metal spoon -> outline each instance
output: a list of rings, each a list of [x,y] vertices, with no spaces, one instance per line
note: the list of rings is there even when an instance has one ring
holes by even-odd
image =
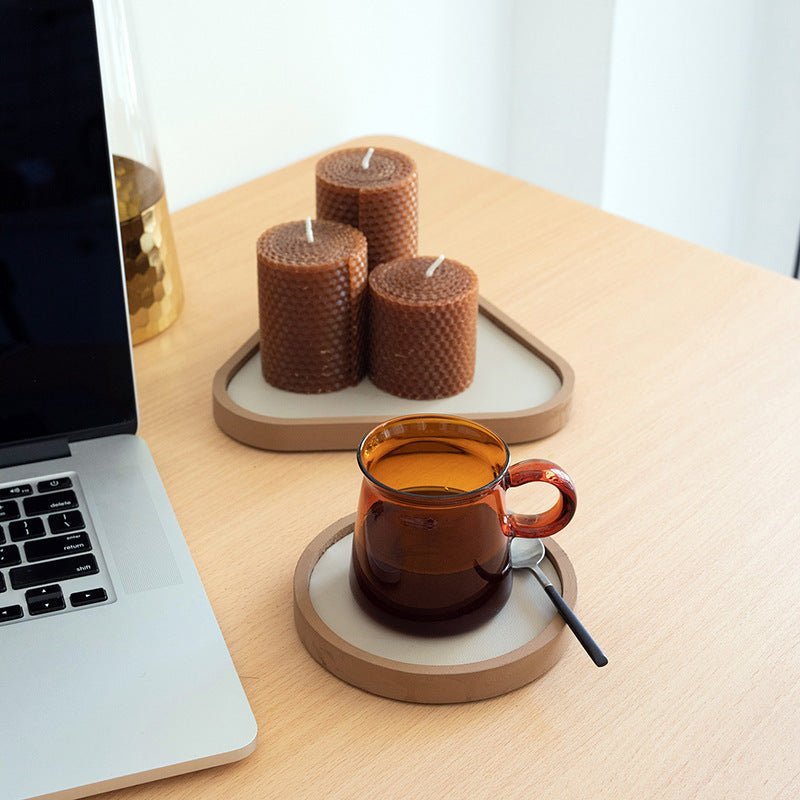
[[[533,573],[566,623],[597,666],[602,667],[608,663],[608,659],[543,571],[539,565],[545,554],[544,544],[538,539],[517,538],[512,539],[511,548],[511,560],[513,569],[530,569]]]

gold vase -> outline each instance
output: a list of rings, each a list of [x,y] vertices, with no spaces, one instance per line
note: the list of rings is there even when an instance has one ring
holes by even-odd
[[[138,344],[162,332],[178,318],[183,304],[183,289],[153,127],[144,94],[135,36],[135,27],[127,17],[139,7],[123,0],[106,0],[95,4],[108,136],[113,159],[133,344]]]
[[[166,329],[178,318],[183,305],[183,289],[163,182],[156,171],[135,160],[114,154],[114,170],[126,279],[132,341],[137,344],[154,336]]]

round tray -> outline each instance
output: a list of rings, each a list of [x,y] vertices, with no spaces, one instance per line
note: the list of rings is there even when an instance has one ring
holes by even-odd
[[[350,591],[348,580],[350,552],[355,515],[349,515],[323,530],[307,547],[298,561],[294,577],[294,618],[298,635],[311,656],[333,675],[363,690],[392,699],[422,703],[455,703],[485,699],[517,689],[545,673],[559,660],[567,643],[566,626],[529,570],[515,570],[511,598],[499,614],[476,630],[468,633],[437,638],[408,635],[381,626],[360,609]],[[573,566],[564,551],[550,539],[545,541],[547,554],[541,566],[572,608],[577,598],[577,582]]]

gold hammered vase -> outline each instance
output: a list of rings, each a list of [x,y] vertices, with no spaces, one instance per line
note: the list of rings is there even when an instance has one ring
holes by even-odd
[[[109,140],[112,153],[122,246],[124,260],[132,342],[137,345],[163,331],[177,319],[183,306],[184,295],[162,174],[148,109],[140,89],[142,85],[129,11],[125,0],[105,0],[94,5],[97,18]]]

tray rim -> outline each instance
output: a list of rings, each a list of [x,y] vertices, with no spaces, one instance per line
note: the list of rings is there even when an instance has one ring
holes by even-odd
[[[560,660],[568,641],[566,625],[558,613],[543,630],[527,643],[509,652],[484,661],[453,665],[421,665],[389,659],[358,648],[334,632],[320,617],[313,605],[309,589],[313,569],[326,550],[354,529],[356,514],[350,514],[329,525],[306,546],[296,565],[293,581],[293,597],[295,628],[302,643],[313,659],[333,675],[350,684],[373,694],[401,701],[434,704],[468,702],[494,697],[522,687],[544,674]],[[559,576],[562,586],[562,596],[573,609],[577,599],[577,580],[573,565],[564,550],[548,538],[544,543],[549,557]]]
[[[233,378],[258,349],[260,333],[256,330],[215,373],[212,385],[213,416],[218,427],[231,438],[259,449],[289,451],[355,450],[364,433],[384,420],[386,416],[320,417],[286,418],[258,414],[235,403],[226,390]],[[479,300],[479,312],[500,329],[551,367],[562,383],[554,396],[540,405],[509,412],[485,412],[460,414],[493,429],[510,444],[532,441],[546,437],[561,429],[568,419],[575,382],[574,371],[567,361],[482,296]]]

